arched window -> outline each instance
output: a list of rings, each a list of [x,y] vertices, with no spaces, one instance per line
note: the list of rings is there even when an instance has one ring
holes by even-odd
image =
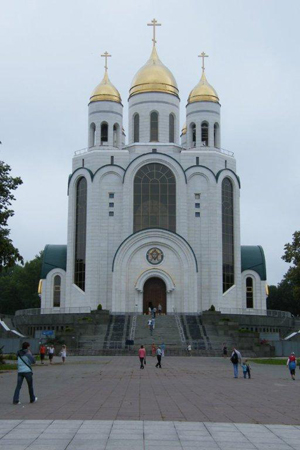
[[[223,262],[223,292],[226,292],[230,287],[234,285],[234,221],[233,206],[234,208],[233,199],[233,184],[229,178],[225,178],[222,183],[222,240]]]
[[[104,121],[101,125],[101,145],[104,145],[102,144],[108,142],[108,124],[105,122]]]
[[[214,147],[216,148],[220,148],[220,136],[219,132],[220,130],[219,125],[220,124],[216,123],[214,125]]]
[[[119,146],[119,126],[118,124],[114,124],[113,129],[113,146],[118,148]]]
[[[96,138],[96,128],[95,123],[91,123],[90,126],[90,137],[89,135],[90,139],[89,138],[90,145],[88,146],[92,147],[95,146],[96,141],[95,136]]]
[[[175,138],[175,118],[173,114],[170,114],[169,117],[169,142],[172,143],[174,142]]]
[[[61,295],[61,276],[57,275],[54,277],[53,284],[53,307],[60,307]]]
[[[135,114],[134,117],[134,142],[139,142],[139,114]]]
[[[247,277],[246,280],[246,308],[253,308],[253,302],[254,298],[253,291],[253,278],[251,277]]]
[[[169,168],[159,163],[152,163],[144,166],[138,170],[134,180],[134,232],[144,229],[157,227],[167,229],[174,232],[176,231],[176,183],[175,176]]]
[[[195,123],[191,123],[190,127],[191,131],[191,139],[192,147],[196,147],[196,127]]]
[[[208,146],[209,144],[209,136],[208,138],[209,130],[209,126],[207,122],[202,122],[201,127],[201,141],[203,146]]]
[[[81,289],[85,292],[85,276],[86,254],[86,229],[87,207],[87,183],[85,178],[81,177],[77,183],[76,196],[76,216],[75,239],[75,256],[74,279],[74,283]]]
[[[150,142],[158,142],[158,113],[156,112],[152,112],[150,116]]]

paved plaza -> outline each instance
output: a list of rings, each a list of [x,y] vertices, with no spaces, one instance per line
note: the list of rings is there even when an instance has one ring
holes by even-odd
[[[110,449],[120,448],[141,449],[232,449],[232,445],[238,444],[238,448],[266,450],[300,449],[300,371],[297,381],[291,381],[286,367],[252,364],[252,379],[234,379],[231,361],[218,358],[181,357],[164,357],[162,369],[155,369],[155,358],[148,357],[146,369],[140,371],[138,357],[69,357],[63,366],[57,357],[54,366],[47,365],[34,367],[34,384],[38,402],[29,405],[27,386],[23,387],[21,393],[21,405],[12,405],[12,397],[16,382],[16,372],[0,373],[1,396],[0,405],[0,449],[18,450],[29,449]]]

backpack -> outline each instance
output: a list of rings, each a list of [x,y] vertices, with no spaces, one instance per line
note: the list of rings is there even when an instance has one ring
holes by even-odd
[[[238,364],[238,356],[236,352],[235,351],[231,357],[231,362],[234,364]]]

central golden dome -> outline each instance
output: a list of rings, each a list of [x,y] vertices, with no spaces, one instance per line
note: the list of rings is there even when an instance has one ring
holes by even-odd
[[[162,63],[158,56],[157,51],[154,44],[151,55],[149,59],[143,67],[138,71],[133,79],[129,93],[129,98],[136,94],[150,92],[160,92],[174,95],[179,98],[179,92],[176,81],[173,75],[169,69]]]
[[[99,85],[95,88],[91,95],[90,100],[90,102],[105,101],[111,101],[115,102],[120,103],[122,102],[121,97],[119,92],[111,82],[109,79],[108,74],[106,69],[105,73],[103,78]]]
[[[206,78],[204,70],[203,71],[201,78],[199,82],[190,93],[189,97],[188,98],[188,104],[196,102],[208,101],[211,102],[219,103],[219,98],[217,93],[213,87],[209,84]]]

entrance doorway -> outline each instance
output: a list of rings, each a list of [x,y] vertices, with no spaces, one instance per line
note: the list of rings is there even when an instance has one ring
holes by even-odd
[[[147,280],[144,285],[143,294],[143,312],[148,315],[149,307],[154,308],[155,306],[157,310],[159,303],[162,307],[162,313],[166,314],[166,285],[163,280],[159,278],[154,277]]]

